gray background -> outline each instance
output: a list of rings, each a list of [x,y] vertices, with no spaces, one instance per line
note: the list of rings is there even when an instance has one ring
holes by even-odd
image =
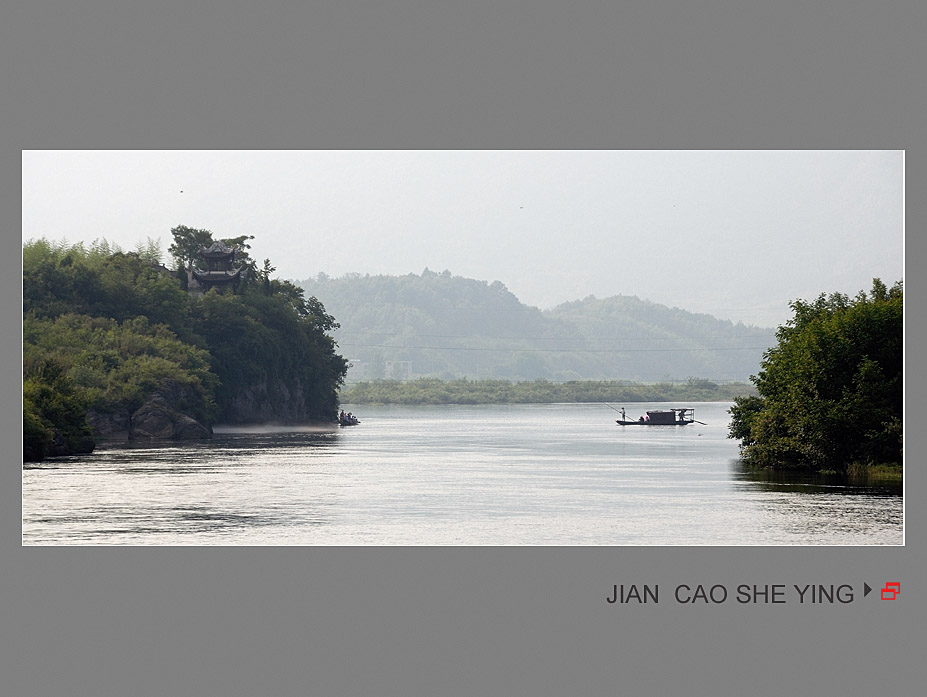
[[[909,433],[904,548],[23,548],[20,541],[20,407],[13,397],[3,407],[7,452],[3,471],[0,690],[5,695],[722,695],[910,695],[924,684],[925,629],[922,435]],[[4,10],[0,38],[3,72],[3,208],[8,226],[15,225],[16,161],[26,148],[906,148],[907,261],[923,258],[923,123],[924,9],[911,3],[773,4],[749,9],[742,3],[595,3],[467,2],[450,9],[425,2],[295,4],[36,2]],[[847,605],[680,605],[671,600],[677,584],[851,583],[859,589],[867,581],[877,592]],[[612,606],[604,601],[615,583],[661,584],[661,604]],[[21,336],[3,333],[5,394],[16,395]],[[916,359],[922,332],[917,279],[908,290],[907,343]],[[3,261],[4,294],[16,298],[17,254],[9,234]],[[920,413],[922,377],[907,375],[906,407]],[[878,600],[878,588],[888,581],[901,581],[903,593],[893,602]],[[4,312],[9,327],[17,326],[19,310],[9,301]]]

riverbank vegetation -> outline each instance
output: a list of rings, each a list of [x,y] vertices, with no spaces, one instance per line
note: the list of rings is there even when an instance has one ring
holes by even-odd
[[[750,466],[774,469],[797,469],[887,477],[900,472],[903,460],[903,287],[900,281],[890,288],[876,278],[869,293],[860,292],[854,299],[842,294],[821,295],[813,302],[797,300],[791,304],[795,316],[777,331],[778,345],[766,352],[759,374],[751,378],[759,394],[737,398],[731,412],[730,437],[740,440],[743,459]]]
[[[574,381],[558,383],[545,380],[523,381],[497,380],[443,380],[431,378],[421,378],[407,381],[379,380],[356,383],[343,387],[340,393],[341,402],[348,404],[392,404],[415,405],[442,404],[512,404],[541,403],[703,401],[732,401],[736,396],[755,394],[755,387],[745,383],[719,384],[707,380],[692,378],[677,384],[667,382],[651,384],[633,383],[622,381]]]
[[[43,239],[26,242],[23,249],[23,372],[24,460],[39,460],[46,456],[93,450],[95,436],[90,417],[122,423],[131,438],[133,413],[157,395],[172,415],[201,423],[208,434],[211,424],[271,416],[281,421],[334,420],[337,409],[337,390],[346,372],[346,360],[335,353],[335,344],[329,333],[337,324],[315,298],[305,299],[302,289],[273,277],[269,259],[260,269],[245,252],[239,255],[240,284],[233,289],[192,292],[187,286],[194,251],[213,243],[212,232],[179,226],[173,230],[175,270],[161,265],[159,245],[149,242],[128,253],[104,241],[92,245],[56,243]],[[247,249],[246,237],[223,241]]]

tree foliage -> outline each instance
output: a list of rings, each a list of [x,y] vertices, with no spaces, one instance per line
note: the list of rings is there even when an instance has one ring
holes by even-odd
[[[80,390],[76,389],[63,367],[53,360],[33,361],[23,380],[23,455],[25,461],[39,461],[50,455],[93,451],[94,446],[92,431],[86,419],[86,402]]]
[[[37,460],[55,451],[55,443],[76,443],[89,435],[86,411],[133,411],[156,392],[184,395],[179,410],[206,425],[226,420],[238,395],[256,385],[272,392],[275,385],[298,386],[301,415],[312,419],[333,420],[337,409],[337,391],[346,371],[346,361],[335,353],[335,342],[327,333],[338,325],[316,298],[305,299],[302,289],[273,277],[269,260],[232,294],[211,290],[200,298],[186,292],[177,272],[213,241],[210,231],[176,227],[170,252],[179,266],[173,271],[162,266],[153,242],[128,253],[103,241],[91,245],[28,241],[23,248],[24,456]],[[247,250],[249,235],[222,241]],[[245,252],[243,261],[255,266]]]
[[[173,241],[168,250],[175,262],[177,270],[187,269],[197,266],[200,256],[200,251],[211,246],[215,241],[212,232],[206,229],[198,229],[182,225],[171,229]],[[257,270],[256,264],[247,251],[251,248],[247,241],[254,239],[254,235],[242,235],[234,238],[219,238],[225,245],[236,250],[239,264],[247,266],[251,272],[252,277]],[[265,270],[269,264],[269,259],[265,264]]]
[[[165,323],[180,335],[188,335],[191,329],[187,321],[190,298],[179,286],[174,277],[163,267],[153,262],[151,254],[127,253],[106,244],[96,245],[89,251],[79,244],[70,247],[49,244],[45,239],[25,244],[23,259],[23,313],[52,318],[69,313],[111,318],[120,321],[142,316],[147,317],[152,324]]]
[[[731,410],[730,436],[740,440],[744,461],[761,467],[846,471],[851,464],[893,464],[902,462],[903,356],[903,289],[901,281],[891,288],[875,278],[870,293],[860,292],[854,299],[839,293],[821,295],[813,302],[797,300],[791,304],[794,315],[777,333],[778,345],[766,352],[759,374],[751,378],[760,396],[738,398]]]
[[[28,316],[24,319],[24,376],[41,380],[46,365],[57,365],[73,388],[80,391],[84,405],[97,411],[135,410],[155,391],[169,384],[189,387],[193,402],[185,405],[185,412],[208,424],[214,414],[212,393],[218,383],[217,376],[210,371],[209,352],[181,341],[165,324],[151,324],[146,317],[140,316],[121,322],[113,319],[76,314],[66,314],[53,319]]]

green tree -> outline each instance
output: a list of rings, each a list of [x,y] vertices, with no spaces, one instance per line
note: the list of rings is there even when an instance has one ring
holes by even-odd
[[[172,228],[173,243],[169,246],[168,251],[173,257],[178,268],[189,268],[195,265],[201,249],[209,247],[213,242],[212,234],[209,230],[192,228],[183,225]]]
[[[84,407],[106,412],[124,409],[131,413],[156,391],[176,386],[188,388],[183,411],[205,424],[211,423],[212,394],[217,382],[215,375],[209,371],[209,353],[182,342],[166,325],[151,325],[143,315],[119,323],[114,319],[67,313],[51,320],[28,315],[23,321],[24,375],[26,380],[33,378],[60,391],[69,390],[79,396]]]
[[[215,241],[212,232],[206,229],[197,229],[182,225],[171,229],[173,241],[168,250],[174,259],[178,269],[195,267],[199,261],[201,250],[210,247]],[[247,241],[254,239],[254,235],[242,235],[234,238],[223,238],[219,240],[229,247],[237,250],[237,258],[240,263],[249,267],[254,277],[257,273],[256,262],[251,258],[247,251],[251,248]],[[269,265],[269,260],[265,260],[265,271]],[[149,249],[151,244],[149,240]]]
[[[206,425],[228,418],[236,401],[248,401],[254,391],[263,391],[270,409],[285,401],[279,412],[280,418],[333,420],[337,409],[337,392],[346,371],[346,361],[335,352],[335,342],[327,333],[339,326],[315,297],[305,298],[301,287],[271,277],[274,268],[267,259],[251,283],[240,284],[236,295],[207,292],[202,298],[189,295],[176,275],[160,265],[157,244],[139,245],[136,252],[125,252],[103,241],[90,246],[52,243],[44,239],[23,244],[24,456],[34,459],[86,446],[86,411],[132,413],[155,393],[170,395],[173,407]],[[175,229],[171,253],[180,264],[191,263],[212,240],[211,232],[181,226]],[[246,250],[250,235],[222,241]]]
[[[821,295],[813,302],[793,301],[794,317],[777,331],[778,345],[766,352],[759,374],[751,377],[760,396],[737,398],[731,410],[730,437],[739,439],[744,460],[757,466],[781,469],[794,468],[845,471],[852,464],[896,464],[902,461],[903,337],[903,289],[901,281],[889,289],[877,278],[869,295],[861,291],[854,299],[842,294]]]
[[[40,461],[49,455],[91,452],[95,446],[92,436],[92,431],[86,419],[86,403],[80,392],[76,389],[60,364],[53,360],[44,359],[34,362],[25,369],[23,383],[23,461]]]

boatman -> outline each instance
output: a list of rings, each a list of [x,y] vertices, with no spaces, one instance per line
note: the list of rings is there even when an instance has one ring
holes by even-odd
[[[622,419],[623,421],[626,420],[626,414],[625,409],[623,406],[621,410]]]

